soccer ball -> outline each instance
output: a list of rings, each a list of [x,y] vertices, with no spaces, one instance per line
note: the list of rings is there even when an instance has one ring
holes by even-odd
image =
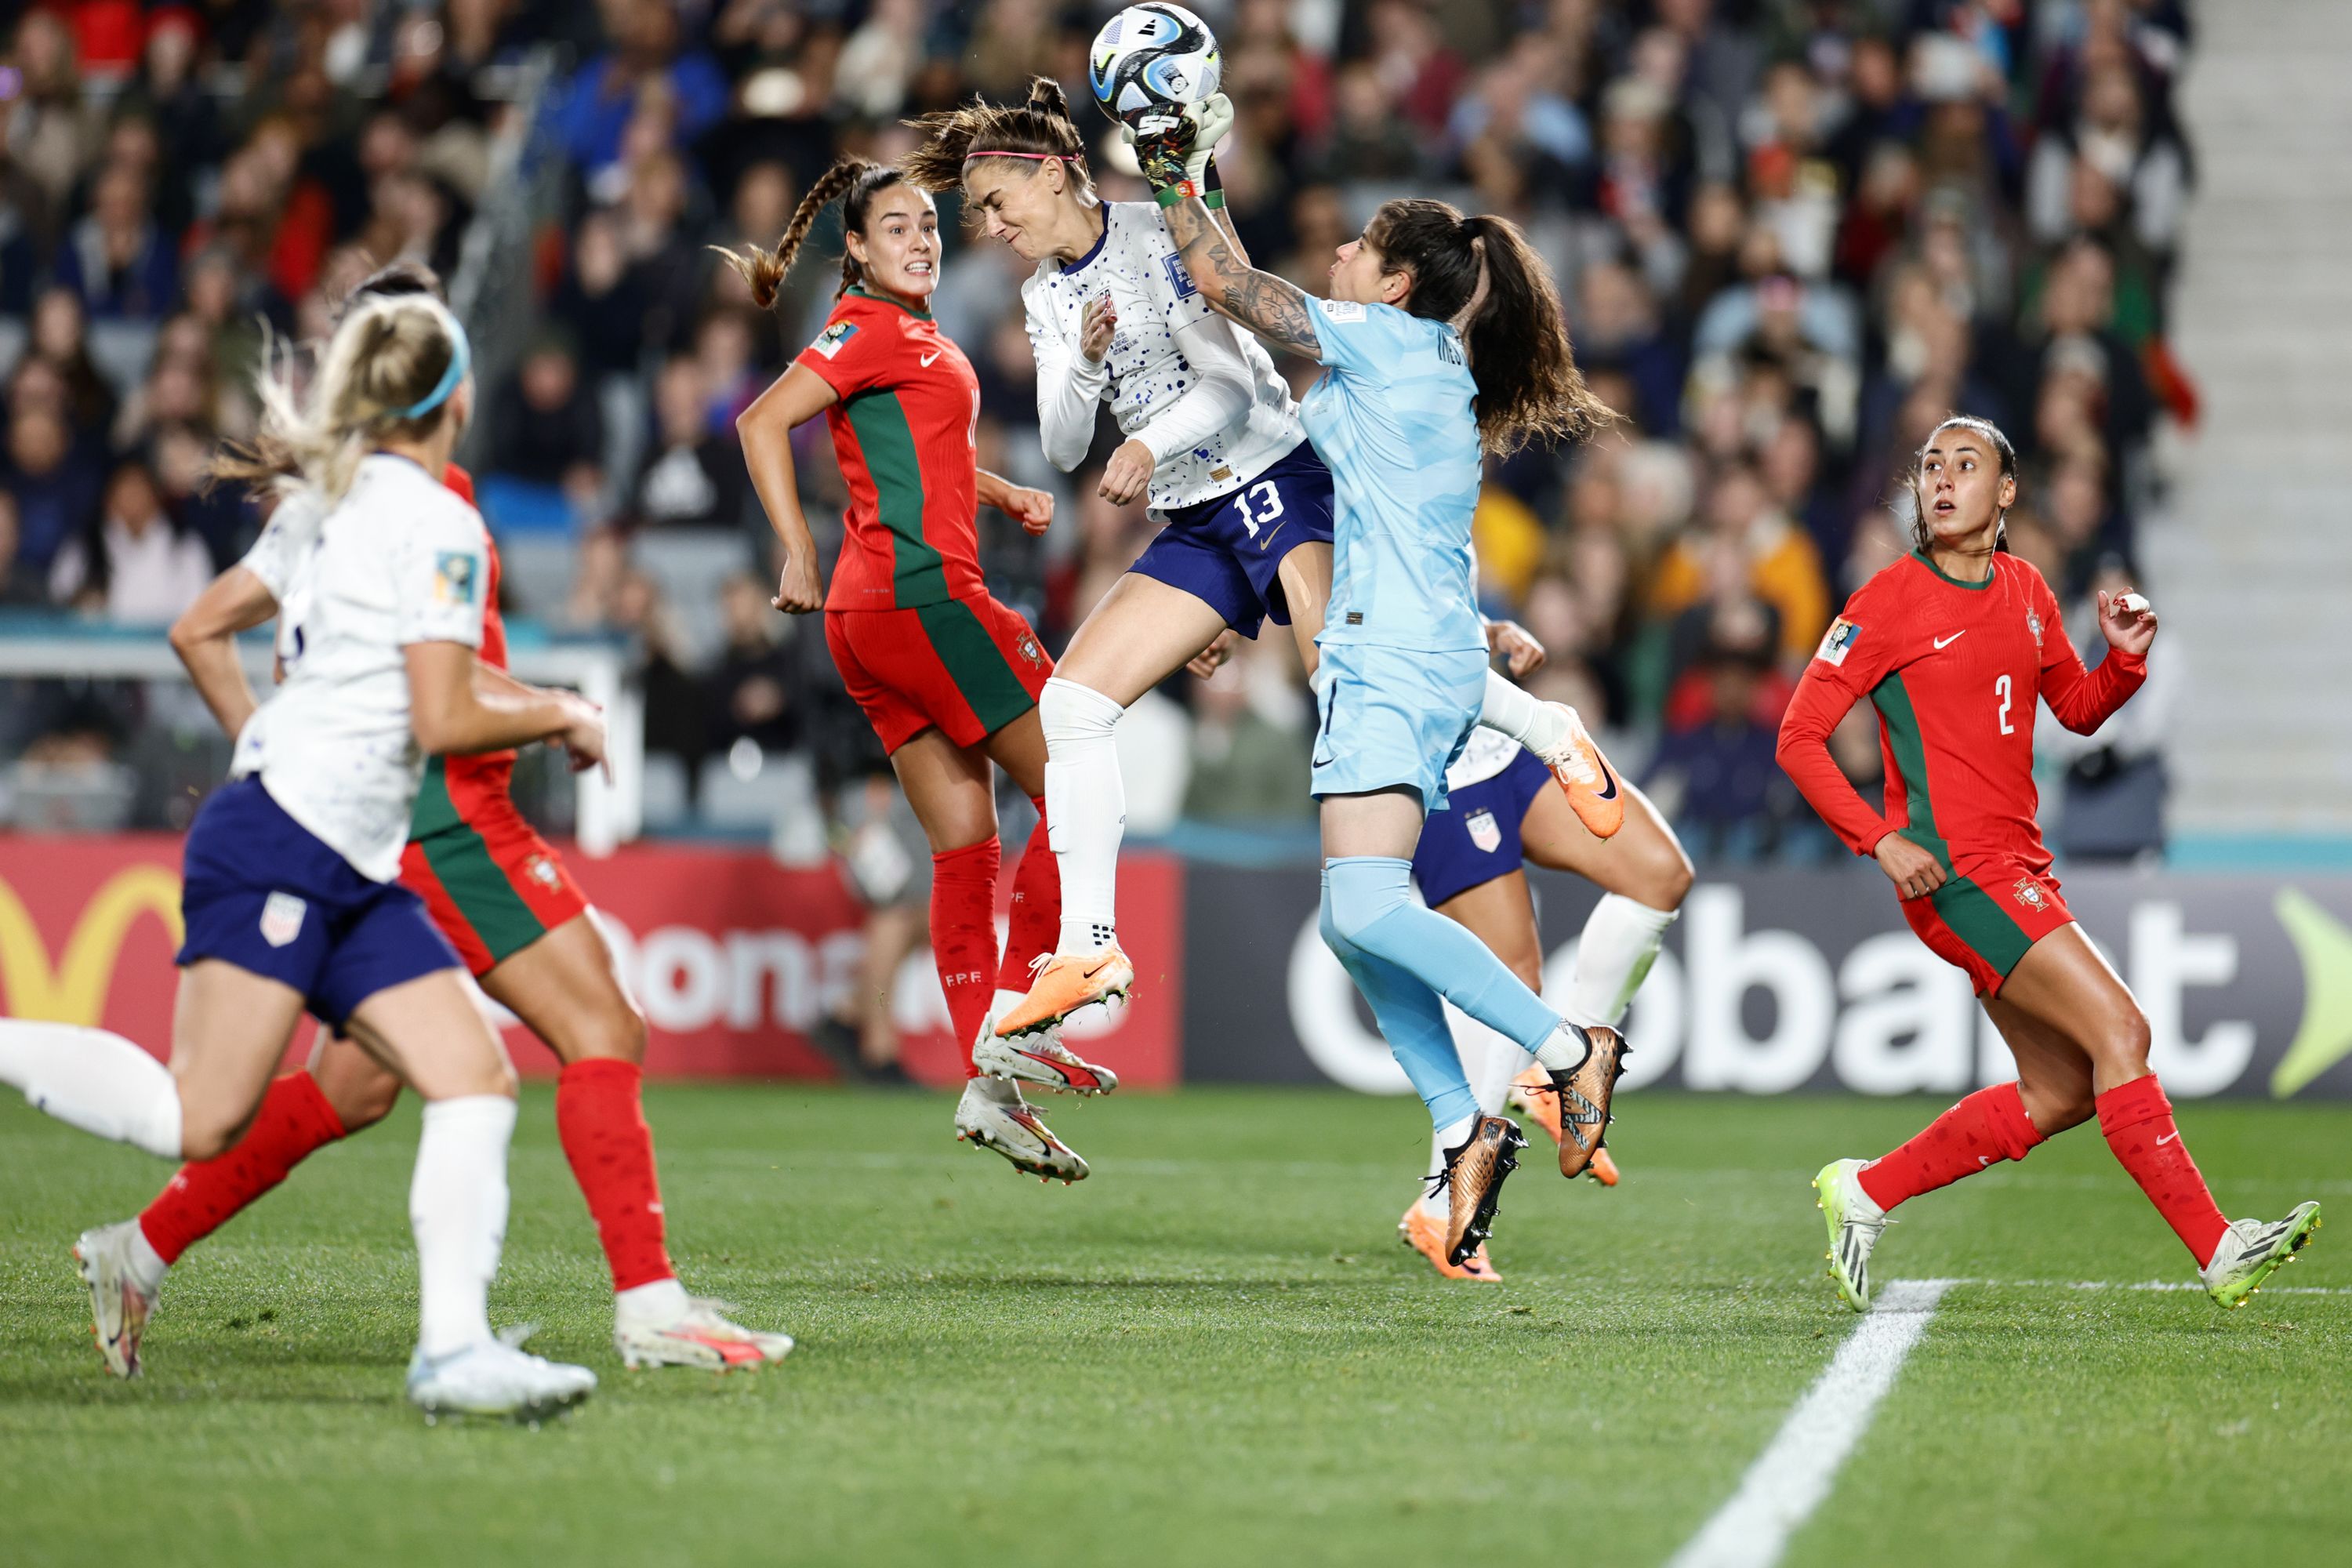
[[[1097,35],[1089,50],[1089,82],[1097,103],[1107,114],[1130,127],[1139,138],[1159,135],[1175,128],[1183,109],[1213,95],[1219,89],[1223,67],[1217,43],[1207,26],[1191,11],[1173,4],[1153,3],[1129,5],[1114,16]]]

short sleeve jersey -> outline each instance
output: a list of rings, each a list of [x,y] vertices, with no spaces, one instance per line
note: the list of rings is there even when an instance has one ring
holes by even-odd
[[[1326,370],[1300,405],[1307,434],[1333,477],[1336,504],[1333,590],[1320,644],[1368,644],[1426,652],[1486,648],[1484,626],[1475,605],[1472,522],[1480,491],[1482,452],[1474,408],[1476,388],[1454,329],[1384,305],[1311,300],[1312,321]]]
[[[314,550],[282,583],[279,647],[286,677],[238,735],[232,776],[257,775],[281,808],[370,879],[387,883],[397,875],[424,759],[413,737],[404,647],[416,643],[448,642],[480,648],[490,573],[488,535],[478,511],[411,461],[381,454],[364,459],[349,492],[320,521]]]
[[[1118,320],[1104,362],[1108,374],[1104,395],[1121,431],[1132,437],[1200,380],[1176,337],[1196,325],[1226,334],[1251,373],[1252,402],[1245,417],[1157,465],[1149,485],[1148,504],[1160,511],[1182,509],[1230,493],[1261,474],[1305,439],[1297,405],[1265,350],[1252,334],[1234,327],[1211,310],[1184,268],[1157,206],[1148,203],[1106,204],[1104,230],[1094,249],[1069,264],[1048,258],[1021,289],[1032,343],[1051,333],[1075,360],[1086,308],[1105,292],[1114,300]]]
[[[1965,871],[1971,860],[1992,856],[2016,857],[2039,875],[2053,860],[2037,826],[2032,742],[2037,708],[2046,684],[2085,679],[2047,582],[2029,562],[2002,552],[1982,584],[1954,579],[1916,552],[1888,565],[1856,591],[1824,637],[1803,679],[1840,689],[1849,700],[1869,700],[1879,718],[1885,770],[1885,817],[1906,837]],[[2111,654],[2116,667],[2100,684],[2115,688],[2116,703],[2139,683],[2140,660]]]
[[[307,592],[307,582],[299,575],[309,563],[318,542],[319,507],[316,498],[297,494],[281,501],[240,563],[261,581],[280,605],[277,651],[281,661],[289,656],[289,632],[299,621],[299,606],[289,605],[289,595]],[[495,542],[486,529],[483,540],[488,561],[478,656],[484,663],[503,670],[508,665],[507,642],[499,604],[501,564]],[[509,783],[517,752],[509,750],[443,758],[444,768],[453,775],[493,782],[502,788]],[[474,504],[474,488],[468,471],[452,462],[444,468],[442,484],[469,506]]]
[[[821,333],[793,362],[821,377],[840,397],[825,414],[850,499],[844,541],[826,598],[826,608],[837,611],[906,609],[980,596],[985,591],[977,558],[975,440],[981,392],[969,360],[929,315],[856,287],[844,293]]]

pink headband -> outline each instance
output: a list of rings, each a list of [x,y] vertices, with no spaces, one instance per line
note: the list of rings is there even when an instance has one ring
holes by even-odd
[[[1084,162],[1083,155],[1072,155],[996,150],[968,152],[964,162],[968,163],[982,158],[997,157],[1042,161],[1058,160],[1067,162]]]

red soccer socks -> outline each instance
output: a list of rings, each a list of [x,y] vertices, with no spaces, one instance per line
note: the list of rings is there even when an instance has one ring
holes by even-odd
[[[1033,800],[1040,814],[1014,874],[1008,928],[1002,966],[996,984],[1001,990],[1025,994],[1032,982],[1031,965],[1037,957],[1054,953],[1058,939],[1061,910],[1060,872],[1050,845],[1042,797]]]
[[[642,1067],[633,1062],[605,1058],[576,1060],[563,1069],[557,1086],[556,1112],[560,1141],[599,1233],[617,1292],[675,1277],[666,1248],[665,1226],[651,1136],[641,1108]]]
[[[142,1233],[165,1264],[175,1262],[183,1252],[278,1184],[310,1152],[344,1136],[345,1131],[333,1107],[307,1070],[278,1077],[268,1086],[252,1125],[235,1147],[212,1160],[184,1164],[139,1217]]]
[[[1000,840],[992,837],[974,845],[932,856],[933,875],[930,902],[930,933],[935,964],[969,1078],[974,1074],[971,1052],[987,1018],[999,963],[994,912],[996,882],[1001,864]]]
[[[2195,1258],[2200,1268],[2210,1260],[2229,1224],[2219,1210],[2200,1171],[2182,1142],[2168,1098],[2152,1073],[2098,1094],[2095,1102],[2101,1129],[2114,1154]]]
[[[1966,1096],[1908,1142],[1863,1169],[1857,1179],[1866,1194],[1884,1210],[1891,1210],[1906,1200],[1950,1184],[2003,1160],[2021,1160],[2043,1139],[2024,1110],[2017,1084],[2009,1081]]]

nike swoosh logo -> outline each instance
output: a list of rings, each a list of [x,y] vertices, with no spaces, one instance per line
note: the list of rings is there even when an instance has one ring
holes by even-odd
[[[2157,1146],[2160,1147],[2178,1139],[2179,1135],[2177,1131],[2173,1134],[2159,1137],[2156,1142]]]
[[[1937,650],[1940,650],[1965,635],[1965,627],[1962,631],[1954,633],[1948,637],[1934,639],[1934,647]]]
[[[928,355],[921,356],[919,360],[920,366],[927,368],[935,361],[940,358],[943,351],[934,351]]]
[[[1618,794],[1618,785],[1612,772],[1596,746],[1591,750],[1595,763],[1602,775],[1606,787],[1596,793],[1596,797],[1603,802],[1614,800]]]
[[[1261,553],[1265,552],[1271,542],[1286,525],[1286,521],[1276,523],[1276,527],[1267,532],[1263,540],[1259,543]]]

